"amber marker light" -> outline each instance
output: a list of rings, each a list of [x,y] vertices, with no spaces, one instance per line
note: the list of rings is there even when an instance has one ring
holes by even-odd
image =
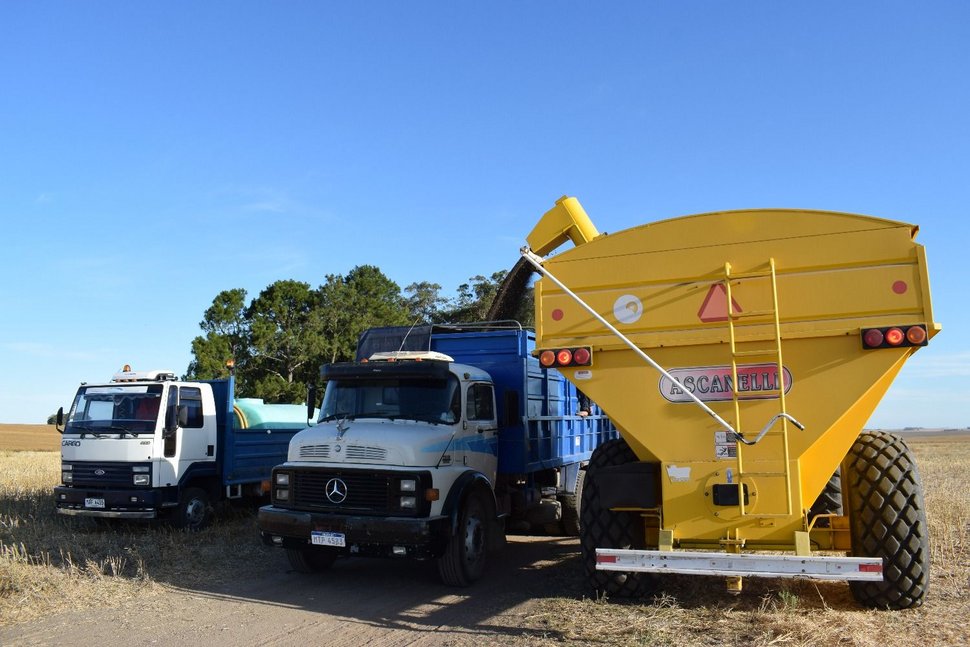
[[[554,365],[556,361],[556,353],[551,350],[545,350],[540,354],[539,359],[540,364],[544,367],[550,367]]]

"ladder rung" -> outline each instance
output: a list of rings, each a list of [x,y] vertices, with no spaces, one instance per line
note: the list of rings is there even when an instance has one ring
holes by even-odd
[[[731,273],[727,274],[727,278],[731,280],[742,279],[748,279],[770,277],[773,273],[771,269],[766,270],[756,271],[737,273],[738,274]]]
[[[731,312],[730,314],[731,318],[735,319],[770,316],[775,316],[776,312],[773,310],[751,310],[753,311],[741,312]]]
[[[753,476],[787,476],[787,472],[746,472],[740,476],[742,477]]]
[[[761,349],[742,351],[737,351],[733,353],[733,356],[737,358],[756,356],[776,356],[779,352],[777,348],[771,348],[769,349]]]

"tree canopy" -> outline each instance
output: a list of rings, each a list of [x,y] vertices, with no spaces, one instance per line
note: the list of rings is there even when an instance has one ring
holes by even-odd
[[[403,290],[376,266],[361,264],[345,275],[329,274],[317,288],[296,280],[280,280],[269,285],[247,304],[247,292],[240,288],[225,290],[216,295],[199,324],[203,334],[191,340],[193,358],[186,372],[186,379],[214,379],[228,376],[227,360],[234,362],[237,397],[256,397],[271,402],[303,402],[308,385],[319,382],[319,370],[322,364],[354,360],[359,333],[371,327],[446,322],[459,323],[483,320],[505,276],[505,271],[493,273],[490,277],[478,275],[458,287],[455,298],[444,298],[440,284],[423,281],[409,285]],[[532,325],[531,303],[530,299],[519,311],[524,325]]]

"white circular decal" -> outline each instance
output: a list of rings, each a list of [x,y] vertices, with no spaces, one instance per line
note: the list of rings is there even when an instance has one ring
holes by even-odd
[[[641,318],[643,311],[642,303],[638,297],[629,294],[619,297],[614,304],[614,316],[620,323],[629,324],[634,323]]]

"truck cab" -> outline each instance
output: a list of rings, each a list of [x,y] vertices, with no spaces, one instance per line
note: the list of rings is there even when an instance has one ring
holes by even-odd
[[[57,425],[62,434],[61,485],[54,489],[55,503],[59,514],[116,519],[146,519],[167,518],[177,526],[198,529],[210,521],[213,501],[268,491],[269,469],[284,456],[289,437],[306,425],[304,407],[297,405],[268,405],[286,409],[290,419],[276,428],[252,430],[257,446],[249,447],[239,437],[249,425],[244,409],[233,403],[233,380],[179,381],[173,371],[133,371],[127,366],[106,384],[81,384],[66,418],[60,410]],[[261,466],[253,458],[269,451]]]

